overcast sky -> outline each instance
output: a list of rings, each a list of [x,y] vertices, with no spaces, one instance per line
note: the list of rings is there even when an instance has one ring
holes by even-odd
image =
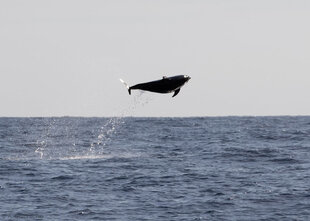
[[[243,115],[310,115],[310,1],[306,0],[252,0],[187,0],[161,0],[117,1],[89,0],[81,1],[75,0],[29,1],[1,0],[0,5],[0,116],[109,116],[122,115],[145,116],[208,116]],[[193,77],[174,99],[171,94],[140,93],[134,90],[131,97],[118,79],[121,78],[131,85],[142,82],[160,79],[165,75],[170,76],[184,74]]]

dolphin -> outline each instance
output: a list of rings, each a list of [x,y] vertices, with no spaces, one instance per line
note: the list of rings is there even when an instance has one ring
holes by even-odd
[[[121,78],[120,81],[127,87],[129,94],[131,94],[131,90],[136,90],[136,89],[153,92],[158,93],[169,93],[174,92],[173,96],[171,97],[174,97],[179,93],[182,86],[191,79],[188,75],[176,75],[178,76],[168,77],[165,76],[160,80],[137,84],[131,87],[126,84]]]

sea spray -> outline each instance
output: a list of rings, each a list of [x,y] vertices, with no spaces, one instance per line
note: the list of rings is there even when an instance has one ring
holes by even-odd
[[[118,117],[113,117],[109,118],[105,124],[98,129],[98,135],[96,139],[91,143],[89,150],[88,155],[101,155],[105,153],[106,151],[106,146],[111,143],[113,135],[117,132],[121,125],[125,123],[125,118],[128,116],[133,115],[137,107],[147,105],[151,100],[152,99],[148,96],[143,96],[144,92],[140,91],[140,92],[133,96],[133,99],[129,106],[126,106],[118,109],[118,111],[114,114]]]
[[[35,139],[34,146],[35,148],[32,155],[27,154],[27,158],[31,157],[43,159],[67,159],[90,158],[100,158],[105,156],[105,155],[113,153],[114,150],[110,146],[113,140],[117,139],[117,133],[125,122],[127,116],[134,115],[137,108],[145,106],[153,99],[144,92],[140,92],[133,96],[130,104],[120,108],[114,113],[116,117],[104,118],[90,118],[68,117],[61,117],[43,118],[39,130],[41,132],[40,136]],[[93,125],[96,129],[84,131],[82,136],[77,132],[82,128],[86,128],[89,124]]]
[[[104,154],[105,150],[104,147],[108,145],[111,141],[112,137],[121,124],[124,123],[123,118],[124,117],[111,117],[113,118],[109,118],[105,124],[99,128],[98,133],[97,140],[96,138],[95,142],[92,142],[89,149],[88,155],[100,155]]]

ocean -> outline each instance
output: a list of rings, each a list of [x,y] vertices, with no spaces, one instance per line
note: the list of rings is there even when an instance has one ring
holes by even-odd
[[[78,118],[70,117],[48,118],[0,118],[0,220],[30,220],[194,220],[310,220],[310,117],[208,117],[186,118],[138,118],[130,117],[108,118]]]

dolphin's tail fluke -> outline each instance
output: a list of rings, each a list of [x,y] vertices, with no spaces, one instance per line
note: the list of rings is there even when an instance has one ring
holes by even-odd
[[[121,79],[119,79],[126,87],[128,91],[129,95],[131,95],[131,89],[127,83]]]

